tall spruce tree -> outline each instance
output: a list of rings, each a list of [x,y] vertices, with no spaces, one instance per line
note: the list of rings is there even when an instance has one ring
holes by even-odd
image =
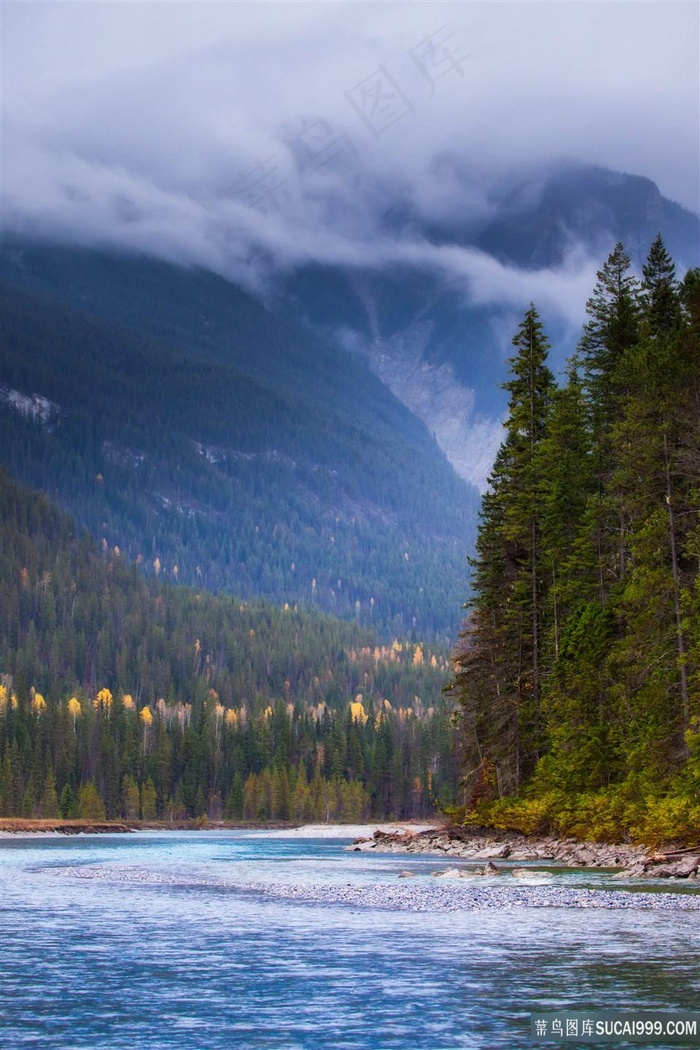
[[[618,366],[624,352],[638,341],[641,314],[640,291],[639,281],[630,273],[631,260],[619,242],[597,275],[596,287],[586,306],[588,317],[579,346],[579,358],[582,364],[593,411],[593,423],[600,437],[603,429],[615,418],[619,399],[625,388],[625,376]]]
[[[624,356],[639,340],[641,317],[641,290],[638,280],[630,271],[631,262],[622,244],[618,243],[597,275],[596,287],[586,306],[588,317],[578,349],[577,360],[581,364],[589,410],[593,447],[593,466],[597,487],[589,503],[589,525],[591,529],[591,540],[597,551],[599,598],[605,604],[609,590],[626,572],[628,524],[616,493],[610,483],[615,456],[612,428],[617,419],[629,387],[630,374]]]
[[[675,272],[675,265],[665,246],[661,234],[658,234],[650,249],[647,260],[643,268],[642,295],[644,315],[652,335],[657,337],[668,333],[678,328],[681,322],[681,312],[680,291]]]
[[[541,535],[545,488],[538,466],[538,456],[554,391],[554,378],[546,363],[549,346],[536,309],[532,304],[512,342],[517,352],[510,360],[511,379],[504,385],[510,395],[506,434],[490,478],[491,492],[484,498],[474,568],[474,598],[457,659],[456,688],[460,699],[466,732],[467,786],[472,793],[495,789],[500,795],[514,790],[530,775],[545,745],[541,700],[543,624],[541,618],[542,601],[548,585],[541,555]]]
[[[595,525],[590,511],[597,489],[594,473],[594,453],[588,421],[588,410],[580,377],[573,365],[569,367],[568,383],[556,392],[539,455],[539,470],[546,489],[543,518],[543,557],[550,584],[542,612],[546,625],[545,683],[543,705],[551,754],[537,774],[550,787],[584,791],[608,782],[614,768],[614,746],[608,730],[605,662],[613,632],[609,612],[601,601]]]

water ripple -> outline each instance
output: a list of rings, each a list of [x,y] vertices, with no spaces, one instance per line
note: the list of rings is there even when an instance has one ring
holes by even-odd
[[[506,876],[487,885],[431,879],[435,865],[420,859],[396,861],[342,853],[338,842],[190,835],[137,835],[103,842],[2,844],[3,903],[2,1022],[7,1048],[41,1047],[53,1050],[278,1050],[450,1050],[461,1047],[512,1050],[529,1047],[529,1013],[536,1009],[694,1009],[700,998],[700,943],[695,916],[698,896],[626,892],[588,875],[588,885],[573,874],[546,886],[508,886]],[[397,882],[398,871],[412,865],[418,878]]]

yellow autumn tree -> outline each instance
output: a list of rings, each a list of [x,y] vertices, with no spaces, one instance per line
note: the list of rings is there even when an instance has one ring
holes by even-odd
[[[152,724],[153,720],[153,715],[149,707],[146,705],[141,709],[139,716],[143,726],[143,748],[145,753],[147,743],[148,731]]]
[[[81,714],[82,708],[79,700],[73,695],[68,701],[67,707],[68,709],[68,713],[72,716],[73,720],[74,733],[77,732],[77,719]]]
[[[46,708],[46,701],[42,694],[38,692],[34,692],[31,703],[32,711],[38,716],[44,712]]]
[[[108,688],[103,688],[98,691],[93,701],[93,707],[95,710],[104,709],[108,714],[111,710],[113,702],[113,695]]]
[[[365,710],[363,703],[363,698],[362,694],[357,694],[356,699],[349,704],[351,720],[354,722],[365,725],[368,720],[368,715]]]

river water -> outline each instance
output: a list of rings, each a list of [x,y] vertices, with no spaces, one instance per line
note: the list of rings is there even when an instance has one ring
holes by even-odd
[[[265,1048],[292,1050],[438,1050],[530,1047],[530,1012],[558,1009],[697,1010],[700,998],[700,902],[697,893],[638,892],[643,887],[612,881],[607,873],[564,872],[522,884],[509,875],[449,881],[430,877],[444,863],[433,857],[344,852],[348,839],[243,831],[235,832],[144,832],[131,835],[6,837],[0,841],[2,888],[2,1045],[8,1050],[34,1046],[46,1050],[219,1050]],[[397,879],[407,869],[417,877]]]

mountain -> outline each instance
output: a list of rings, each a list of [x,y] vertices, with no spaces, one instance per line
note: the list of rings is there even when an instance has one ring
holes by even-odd
[[[153,573],[246,597],[261,595],[279,602],[303,602],[380,628],[385,634],[453,636],[467,585],[467,554],[473,539],[475,494],[451,469],[427,430],[371,372],[365,361],[310,333],[290,316],[275,316],[250,295],[216,275],[140,257],[15,241],[6,241],[1,255],[3,340],[0,356],[0,442],[2,461],[17,478],[48,493],[104,544]]]
[[[482,487],[503,434],[499,424],[506,411],[506,396],[501,388],[512,335],[529,303],[525,297],[517,309],[507,303],[474,304],[467,301],[464,287],[450,287],[433,273],[405,266],[382,271],[309,266],[299,269],[283,283],[280,292],[316,330],[366,356],[371,367],[405,405],[426,423],[455,469],[469,481]],[[436,249],[458,247],[485,253],[483,258],[527,272],[557,270],[572,251],[600,266],[618,241],[622,242],[639,272],[654,238],[660,232],[681,273],[700,263],[700,218],[664,196],[650,179],[591,166],[569,164],[543,168],[526,176],[514,176],[491,188],[488,216],[475,222],[451,216],[449,224],[420,224],[406,207],[387,219],[387,232],[421,238]],[[572,351],[580,327],[541,307],[553,345],[553,366],[561,368]]]
[[[641,268],[653,239],[661,232],[668,250],[683,270],[697,265],[700,258],[700,218],[687,209],[663,196],[654,182],[646,177],[617,172],[595,166],[568,165],[517,181],[502,197],[493,216],[476,237],[476,245],[502,261],[530,268],[549,268],[563,263],[568,248],[577,243],[597,255],[606,256],[616,242],[622,242],[634,264]]]
[[[4,324],[0,368],[0,457],[17,478],[46,491],[106,546],[142,564],[146,571],[249,597],[259,595],[280,602],[303,602],[378,628],[387,636],[417,632],[446,640],[454,636],[468,587],[466,558],[473,548],[479,488],[483,489],[503,433],[505,361],[522,311],[513,297],[475,305],[461,288],[419,264],[373,268],[308,264],[287,275],[273,275],[255,295],[213,273],[134,254],[6,238],[0,256]],[[477,222],[456,217],[447,225],[419,223],[407,205],[384,216],[387,237],[411,236],[436,250],[468,249],[479,265],[510,267],[514,276],[536,273],[544,290],[573,248],[593,273],[619,238],[626,244],[638,268],[659,229],[681,270],[698,261],[698,217],[663,197],[649,179],[569,164],[512,178],[492,187],[487,214]],[[564,316],[544,313],[555,368],[562,366],[576,336]]]
[[[246,602],[158,579],[148,580],[114,551],[104,551],[45,499],[16,485],[0,468],[0,816],[56,817],[60,808],[63,817],[196,817],[309,820],[424,817],[434,811],[435,794],[452,801],[459,777],[456,740],[451,730],[452,703],[441,695],[450,667],[446,651],[406,642],[380,645],[373,630],[310,610],[277,607],[261,601]]]

